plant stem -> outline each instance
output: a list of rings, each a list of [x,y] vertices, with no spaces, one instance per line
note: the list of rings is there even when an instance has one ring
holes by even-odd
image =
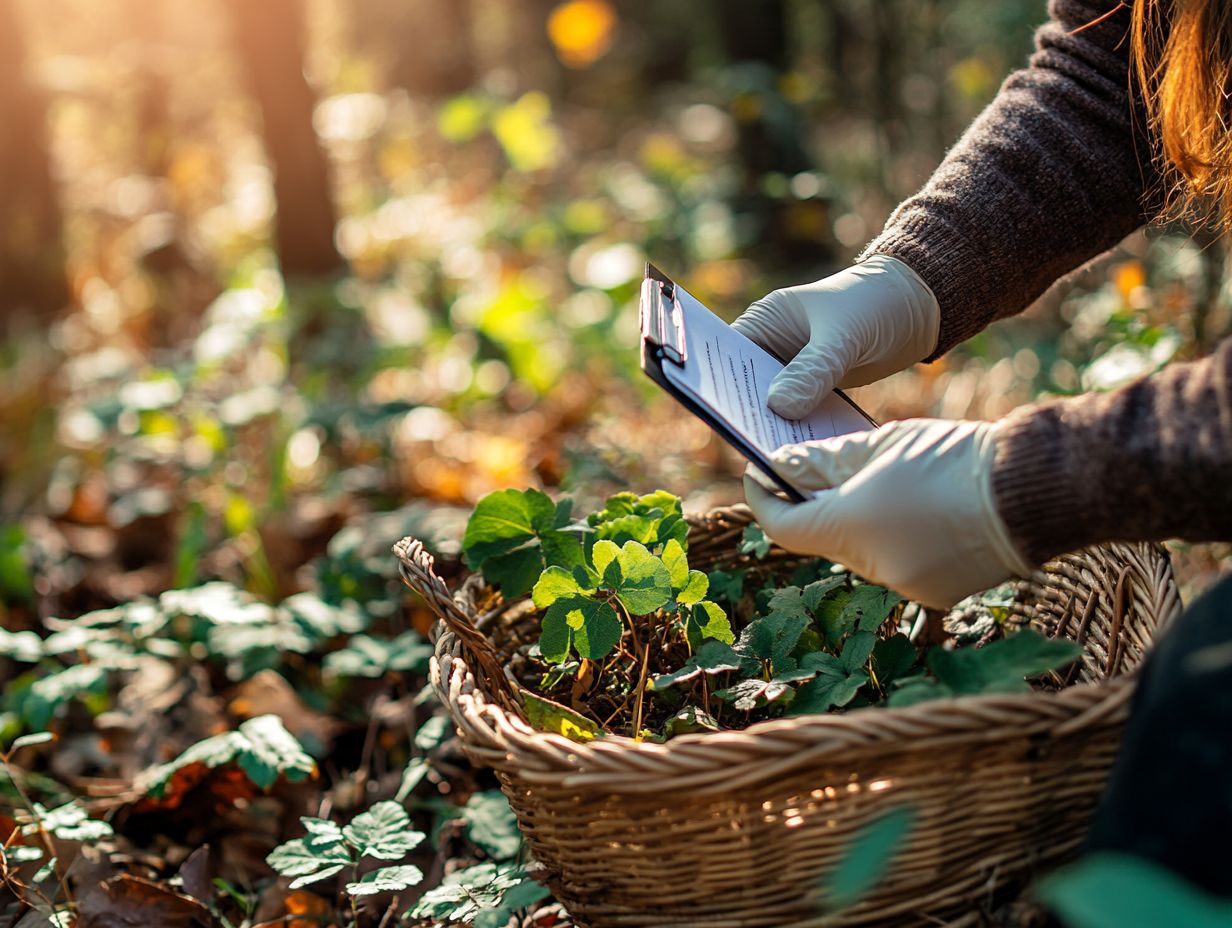
[[[66,903],[71,910],[75,909],[75,901],[66,881],[66,874],[61,872],[57,859],[58,855],[50,836],[45,829],[32,801],[26,793],[20,782],[17,770],[11,763],[12,751],[0,755],[0,764],[12,783],[33,823],[37,825],[39,834],[48,857],[49,863],[56,862],[52,869],[56,875],[64,895]]]
[[[359,924],[359,919],[357,897],[348,892],[347,894],[349,899],[353,917],[353,924],[358,928]],[[352,864],[353,882],[359,883],[358,864],[358,860]]]

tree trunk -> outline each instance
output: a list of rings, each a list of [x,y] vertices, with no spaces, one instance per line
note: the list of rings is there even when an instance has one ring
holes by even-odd
[[[342,262],[334,243],[335,215],[331,196],[329,169],[313,127],[314,95],[304,75],[303,45],[305,36],[304,8],[301,0],[223,0],[232,20],[235,45],[250,88],[261,109],[263,141],[274,172],[274,190],[277,209],[275,239],[283,273],[287,276],[323,276],[340,269]]]
[[[45,323],[68,302],[68,290],[64,264],[61,215],[53,184],[48,143],[46,99],[29,78],[23,36],[15,0],[0,0],[0,332],[13,329],[22,315]]]

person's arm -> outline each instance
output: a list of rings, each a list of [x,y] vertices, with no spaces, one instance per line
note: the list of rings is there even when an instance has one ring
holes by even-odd
[[[997,507],[1016,546],[1034,563],[1094,542],[1178,539],[1193,541],[1232,540],[1232,338],[1225,340],[1211,356],[1195,362],[1180,363],[1113,392],[1046,401],[1018,409],[999,423],[992,481]]]
[[[1178,365],[1110,393],[1044,401],[1019,410],[996,422],[913,419],[891,422],[875,430],[784,447],[771,456],[779,472],[801,490],[816,491],[805,503],[784,502],[746,475],[744,492],[756,518],[770,537],[789,550],[828,557],[925,605],[944,607],[969,594],[1030,571],[1054,555],[1099,542],[1180,539],[1195,541],[1232,540],[1232,337],[1210,358]]]
[[[1155,208],[1147,202],[1157,194],[1157,178],[1144,136],[1145,115],[1136,105],[1129,78],[1129,6],[1110,0],[1051,0],[1052,21],[1039,30],[1030,67],[1011,74],[994,101],[966,132],[919,194],[902,203],[864,254],[893,256],[908,265],[929,285],[940,306],[940,334],[930,360],[998,319],[1022,310],[1055,280],[1109,248],[1144,223]]]

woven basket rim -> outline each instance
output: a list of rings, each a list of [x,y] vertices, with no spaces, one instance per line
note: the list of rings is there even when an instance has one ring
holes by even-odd
[[[1060,735],[1120,710],[1132,693],[1135,676],[1132,672],[1114,678],[1069,686],[1057,691],[1034,690],[1028,693],[969,695],[934,700],[906,707],[874,707],[843,714],[817,714],[763,720],[740,730],[682,734],[661,742],[640,740],[609,732],[588,741],[575,741],[556,733],[539,730],[484,698],[466,661],[453,653],[457,638],[441,623],[432,670],[434,680],[442,680],[444,693],[456,719],[483,717],[496,735],[493,746],[528,749],[535,743],[560,758],[563,764],[579,772],[588,766],[610,771],[614,753],[658,762],[669,757],[690,760],[685,766],[699,772],[715,766],[730,767],[736,754],[747,751],[749,760],[764,764],[768,755],[789,757],[854,750],[864,753],[882,747],[913,751],[957,736],[967,741],[972,733],[1014,725],[1025,737],[1042,728]],[[441,657],[450,656],[449,679],[444,678]]]
[[[957,696],[904,707],[876,707],[845,713],[825,713],[763,720],[741,730],[682,734],[660,743],[611,732],[583,742],[531,727],[514,692],[522,687],[508,677],[486,634],[477,627],[469,581],[453,593],[433,570],[433,559],[419,542],[409,538],[395,546],[404,581],[423,595],[439,619],[429,677],[469,748],[482,755],[486,763],[595,786],[641,791],[663,787],[664,780],[718,783],[725,771],[747,768],[741,777],[754,778],[753,769],[788,769],[847,756],[889,755],[951,745],[1004,741],[1007,737],[1064,736],[1123,717],[1134,688],[1135,674],[1109,655],[1108,669],[1093,668],[1097,678],[1053,690]],[[1096,556],[1126,564],[1116,584],[1117,609],[1128,608],[1155,630],[1179,611],[1179,599],[1166,552],[1156,544],[1111,542],[1046,564],[1033,579],[1055,603],[1062,588],[1077,593],[1073,581],[1096,582],[1111,593],[1111,578]],[[690,525],[714,533],[712,543],[728,543],[752,517],[743,506],[690,514]],[[1120,651],[1133,622],[1121,627],[1119,618],[1114,621],[1115,651]],[[1124,603],[1120,581],[1126,581],[1132,564],[1140,581],[1126,584]],[[650,787],[630,780],[639,774]],[[1076,603],[1071,596],[1066,614]]]

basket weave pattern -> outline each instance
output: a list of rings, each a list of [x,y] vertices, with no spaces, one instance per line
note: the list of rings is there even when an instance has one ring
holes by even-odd
[[[1081,841],[1118,746],[1136,668],[1157,630],[1178,612],[1179,599],[1167,557],[1157,545],[1104,545],[1053,561],[1028,584],[1019,613],[1047,635],[1062,635],[1083,643],[1086,653],[1059,690],[939,701],[908,707],[764,721],[743,731],[678,736],[661,745],[613,735],[582,744],[532,729],[521,716],[513,686],[486,632],[533,619],[526,603],[502,603],[474,576],[452,596],[419,543],[407,538],[396,547],[404,579],[440,617],[431,677],[473,762],[495,769],[535,859],[547,870],[550,886],[581,926],[660,926],[967,925],[971,913],[1032,872],[1070,857]],[[836,916],[824,915],[824,881],[857,832],[883,811],[905,803],[916,809],[916,825],[883,882],[864,901]],[[742,506],[690,518],[690,561],[706,570],[743,563],[736,546],[750,515]],[[776,550],[769,559],[787,561],[791,556]]]

